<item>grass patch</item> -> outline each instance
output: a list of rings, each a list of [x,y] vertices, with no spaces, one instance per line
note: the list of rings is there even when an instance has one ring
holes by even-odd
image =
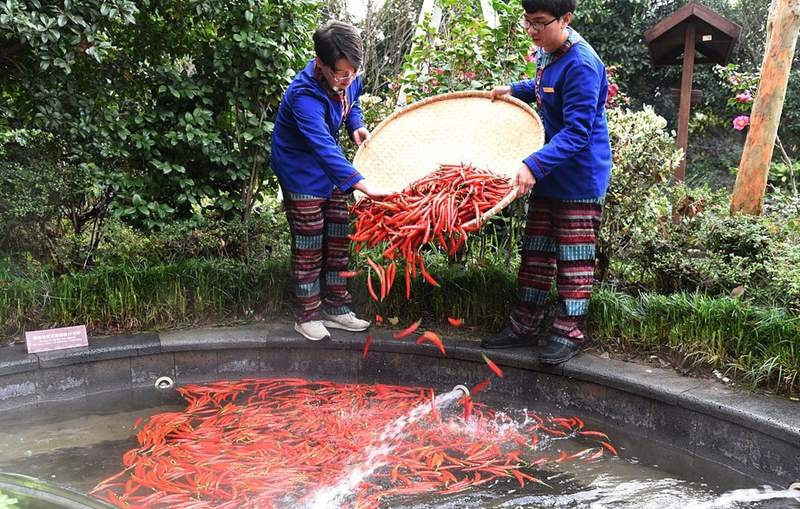
[[[600,287],[594,291],[590,315],[590,328],[599,341],[618,342],[646,348],[668,347],[690,357],[697,362],[721,369],[752,386],[793,395],[800,394],[800,316],[790,314],[783,309],[758,307],[740,299],[728,297],[710,297],[702,294],[680,293],[671,295],[645,294],[635,297]]]
[[[248,264],[236,260],[195,259],[149,267],[113,267],[55,278],[45,275],[26,277],[16,274],[0,274],[0,322],[6,339],[26,330],[84,323],[93,333],[166,328],[201,323],[253,319],[289,312],[292,292],[287,261],[270,261]],[[639,349],[670,348],[702,364],[722,370],[752,386],[790,395],[800,395],[800,317],[779,308],[759,307],[741,299],[684,293],[670,295],[646,294],[631,296],[599,285],[595,290],[590,311],[590,328],[595,339],[608,345],[625,344]],[[516,273],[503,264],[450,264],[433,259],[429,268],[442,286],[432,287],[419,278],[414,281],[411,300],[406,300],[401,270],[390,297],[379,306],[367,296],[365,273],[349,282],[356,311],[367,316],[400,317],[401,324],[422,317],[430,324],[443,323],[447,316],[461,317],[467,324],[494,331],[505,322],[516,294]]]
[[[233,260],[217,259],[194,259],[155,266],[135,267],[120,266],[97,269],[85,273],[71,274],[55,279],[44,277],[37,280],[14,279],[0,291],[0,314],[4,335],[13,336],[26,329],[84,324],[91,330],[111,331],[136,330],[176,326],[213,320],[252,319],[257,315],[272,314],[286,309],[288,282],[288,263],[272,261],[248,264]]]

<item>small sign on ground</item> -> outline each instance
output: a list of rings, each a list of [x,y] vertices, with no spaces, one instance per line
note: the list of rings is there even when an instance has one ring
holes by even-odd
[[[25,339],[28,353],[37,353],[63,349],[77,347],[88,346],[88,339],[85,325],[67,327],[25,332]]]

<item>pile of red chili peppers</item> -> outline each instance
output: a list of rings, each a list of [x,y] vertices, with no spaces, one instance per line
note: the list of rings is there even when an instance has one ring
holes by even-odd
[[[548,418],[527,412],[523,423],[515,426],[498,426],[504,415],[468,398],[462,399],[463,413],[443,415],[435,405],[432,389],[309,381],[302,379],[253,379],[187,386],[177,389],[189,403],[185,411],[153,415],[141,428],[137,436],[139,446],[123,455],[124,470],[98,484],[92,493],[118,507],[191,508],[262,508],[302,506],[317,488],[336,485],[349,468],[363,460],[365,448],[377,441],[383,427],[421,405],[431,405],[423,420],[407,424],[398,444],[381,458],[383,466],[361,482],[347,505],[356,508],[376,508],[386,498],[423,494],[456,493],[503,478],[522,486],[530,482],[547,485],[534,475],[537,468],[573,460],[592,460],[616,451],[604,433],[586,430],[579,417]],[[489,381],[484,381],[473,392],[485,388]],[[576,441],[586,443],[584,448],[575,446]],[[560,438],[576,439],[561,443]]]
[[[356,215],[355,232],[350,238],[356,243],[357,252],[364,246],[372,247],[385,242],[383,257],[391,261],[385,269],[368,259],[371,270],[377,271],[380,282],[380,293],[374,291],[370,275],[367,279],[370,296],[377,301],[385,299],[392,287],[397,268],[394,261],[399,254],[405,261],[405,276],[406,298],[410,298],[412,278],[417,277],[417,269],[428,283],[438,287],[438,282],[426,270],[420,251],[423,246],[429,243],[436,244],[453,256],[463,244],[469,232],[477,230],[480,225],[475,221],[502,200],[511,190],[512,184],[510,179],[487,170],[477,169],[469,165],[441,165],[440,169],[412,183],[401,192],[393,194],[382,200],[360,199],[351,210]]]

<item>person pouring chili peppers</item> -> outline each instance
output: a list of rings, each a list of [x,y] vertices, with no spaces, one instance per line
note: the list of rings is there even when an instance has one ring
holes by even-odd
[[[488,349],[532,346],[544,321],[545,307],[555,277],[558,294],[558,304],[555,318],[545,335],[546,341],[538,355],[541,364],[559,364],[572,358],[587,341],[586,318],[592,292],[596,239],[600,227],[603,202],[610,181],[611,153],[605,106],[608,88],[605,66],[594,50],[570,25],[578,0],[521,0],[524,11],[521,23],[538,48],[534,57],[537,67],[536,78],[494,88],[491,99],[508,94],[527,102],[535,101],[545,129],[545,145],[522,161],[515,182],[522,194],[532,190],[528,203],[528,213],[518,280],[519,300],[512,309],[507,325],[499,334],[485,339],[480,346]]]
[[[358,146],[369,138],[358,101],[364,87],[358,71],[363,59],[363,46],[356,28],[342,22],[332,21],[318,28],[313,35],[316,56],[297,74],[282,98],[272,134],[271,166],[279,181],[284,198],[284,206],[292,238],[292,272],[296,301],[294,329],[308,340],[317,341],[330,337],[328,327],[360,332],[369,328],[370,322],[356,317],[349,307],[352,299],[347,289],[347,280],[340,275],[349,269],[349,216],[347,198],[355,188],[371,198],[382,198],[390,193],[368,183],[346,158],[337,142],[339,130],[343,124],[354,141]]]

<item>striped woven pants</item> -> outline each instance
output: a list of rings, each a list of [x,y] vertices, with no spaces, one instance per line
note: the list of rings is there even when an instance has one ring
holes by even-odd
[[[570,339],[579,343],[584,339],[586,322],[594,277],[596,239],[600,226],[603,199],[564,201],[549,200],[531,197],[529,205],[518,278],[519,301],[512,309],[510,320],[511,329],[518,335],[528,335],[536,332],[545,316],[545,307],[555,276],[557,285],[558,305],[549,334]]]
[[[333,315],[347,313],[352,299],[347,289],[347,281],[339,276],[339,272],[348,270],[349,260],[349,212],[345,194],[335,190],[329,199],[295,193],[286,193],[284,204],[292,239],[292,275],[296,300],[295,315],[298,322],[303,322],[322,319],[321,310]]]

